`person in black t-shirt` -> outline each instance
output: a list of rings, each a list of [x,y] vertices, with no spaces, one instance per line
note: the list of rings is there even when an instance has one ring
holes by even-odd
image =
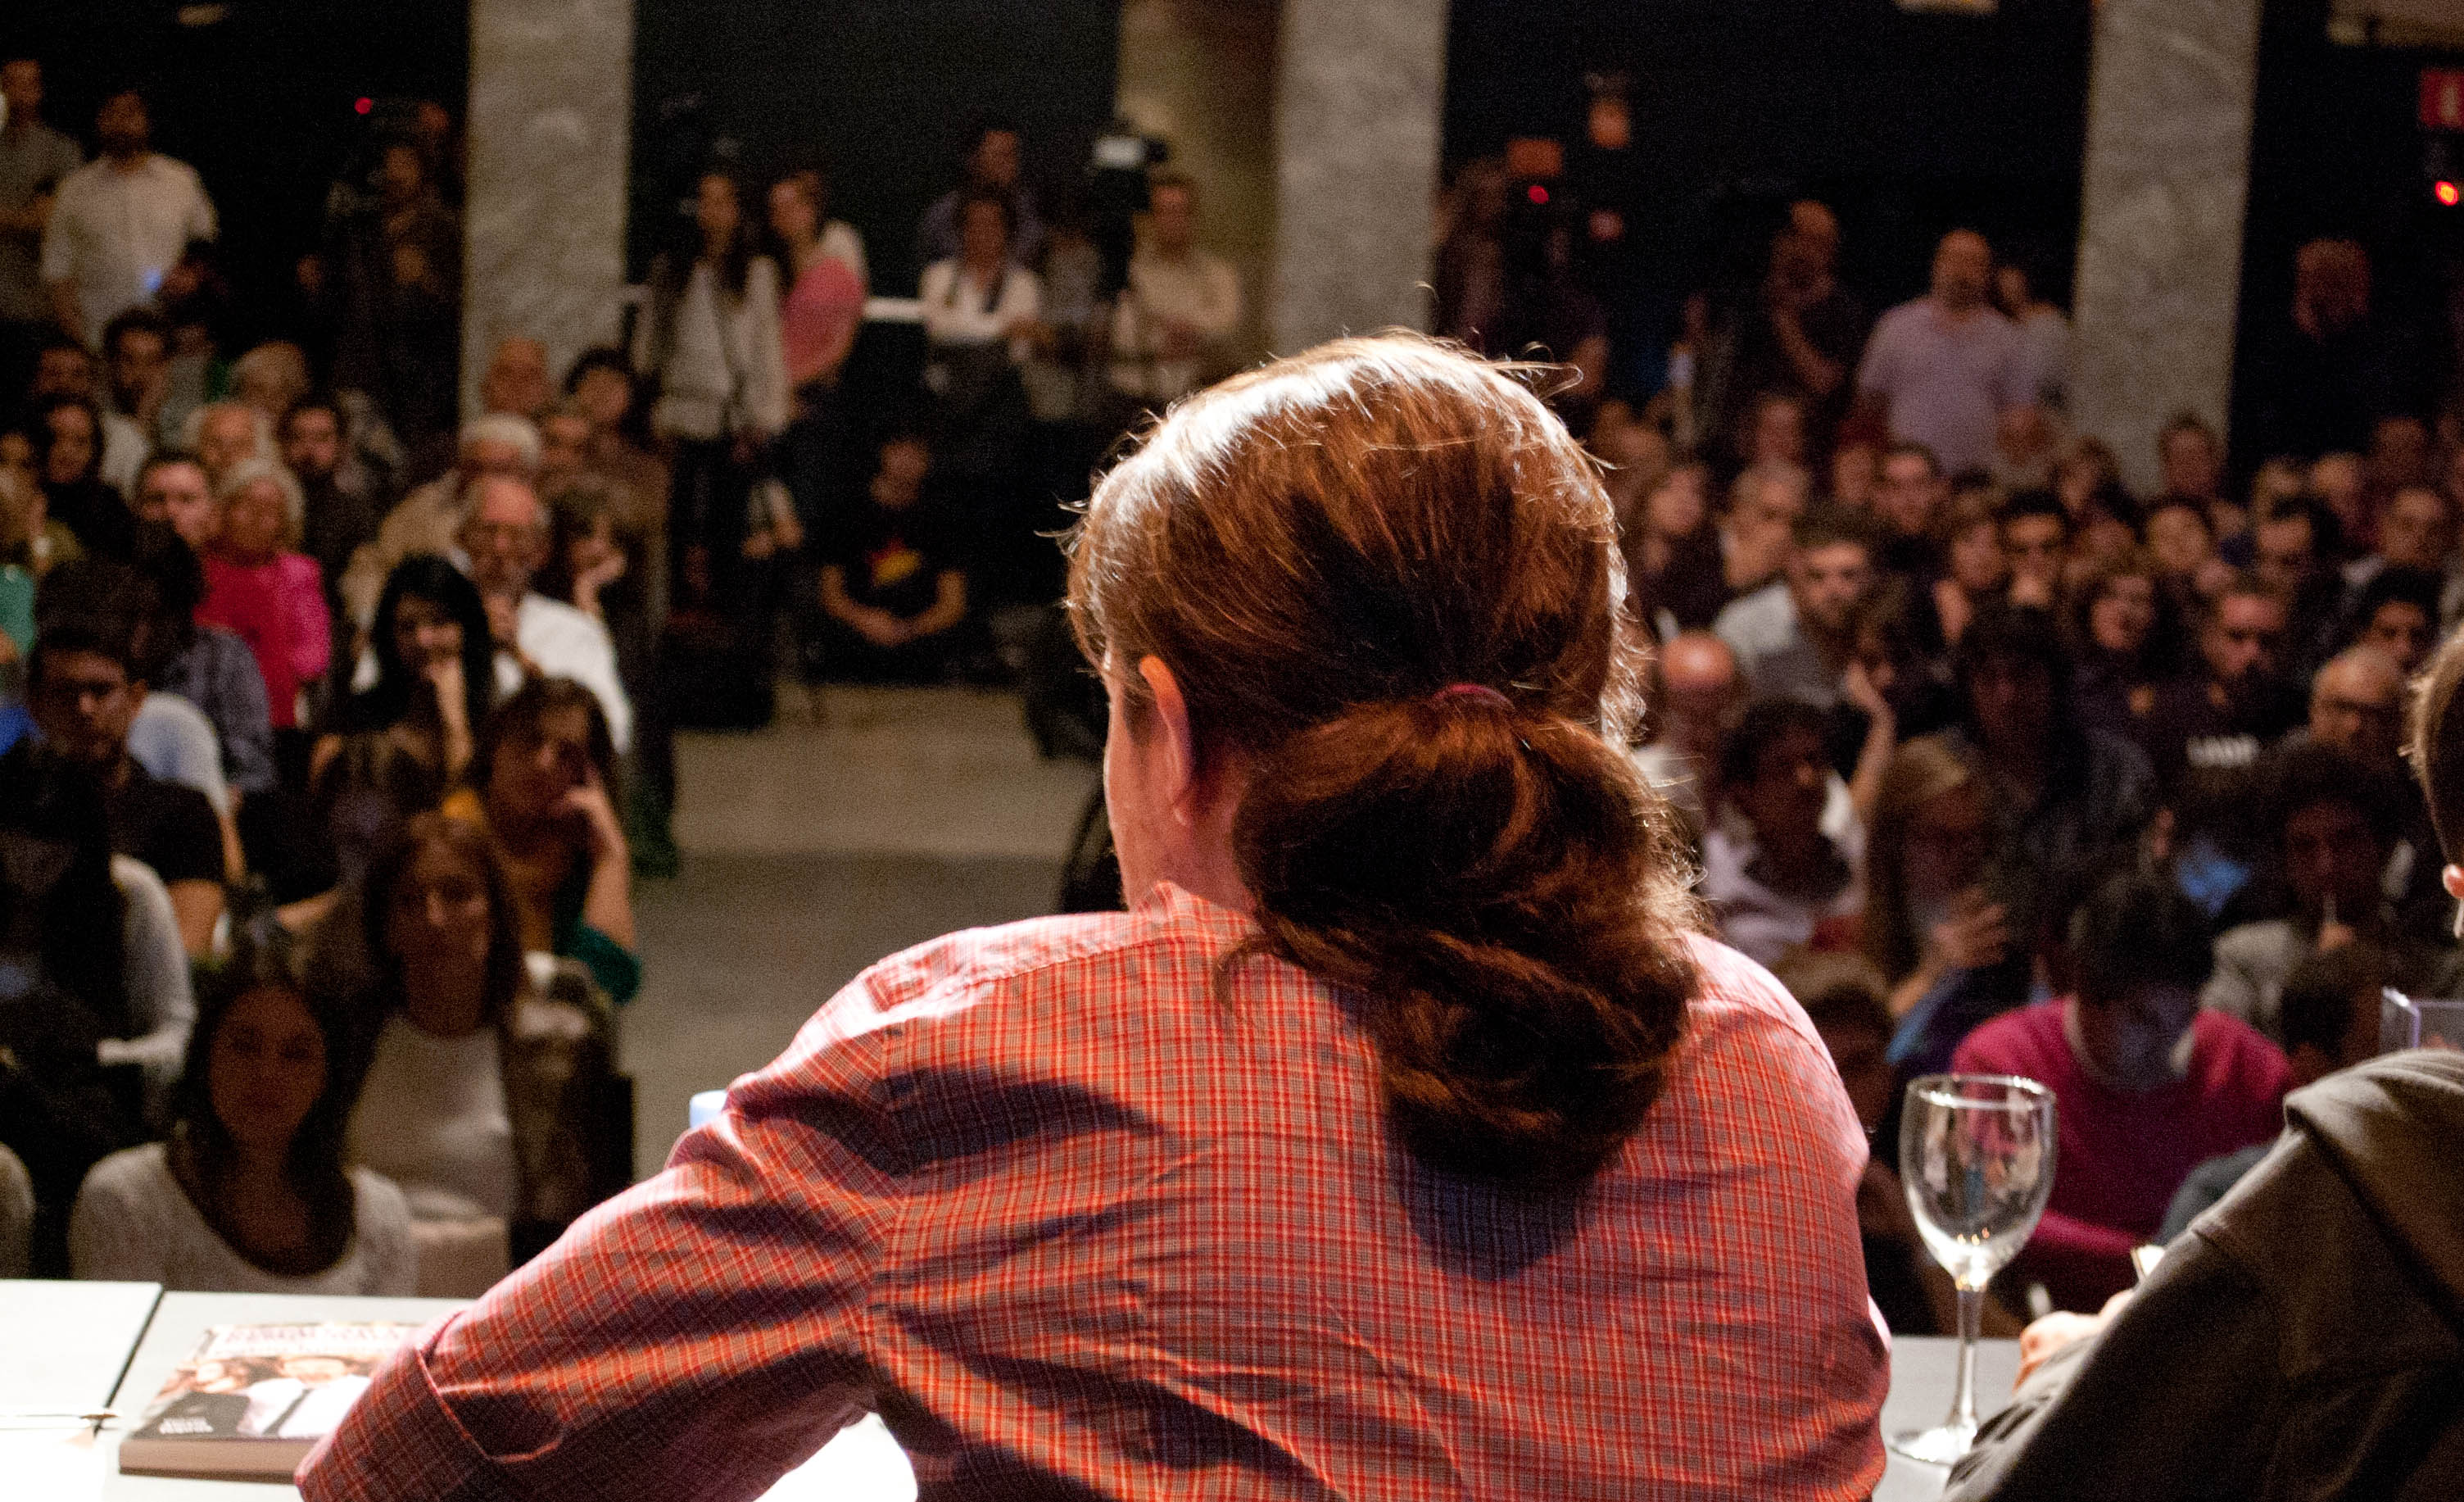
[[[932,456],[922,437],[903,432],[891,435],[879,446],[877,469],[863,497],[848,509],[825,554],[821,588],[827,623],[823,652],[829,675],[863,679],[929,680],[942,677],[954,665],[959,629],[966,618],[968,583],[957,539],[944,506],[927,490]]]
[[[33,791],[62,776],[92,778],[100,785],[113,850],[151,866],[168,890],[186,949],[192,958],[206,954],[224,905],[225,852],[219,821],[203,793],[154,779],[127,753],[127,736],[146,689],[134,669],[128,632],[106,623],[67,618],[46,620],[30,663],[30,696],[41,741],[22,741],[0,759],[0,786]]]

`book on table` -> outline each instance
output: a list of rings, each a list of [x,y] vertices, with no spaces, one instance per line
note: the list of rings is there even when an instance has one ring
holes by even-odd
[[[191,1357],[173,1372],[135,1430],[120,1445],[119,1465],[121,1471],[284,1481],[367,1386],[376,1368],[419,1327],[410,1323],[319,1323],[221,1325],[209,1329]]]

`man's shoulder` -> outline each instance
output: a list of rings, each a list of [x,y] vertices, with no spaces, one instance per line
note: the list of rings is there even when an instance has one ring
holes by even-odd
[[[2021,1066],[2038,1064],[2057,1047],[2067,1050],[2062,1039],[2062,1001],[2053,1000],[2015,1008],[1979,1025],[1955,1049],[1954,1069],[2002,1069],[2014,1072],[2025,1072]]]
[[[588,650],[594,648],[613,650],[605,623],[570,604],[533,592],[525,595],[518,609],[517,630],[525,650],[535,654],[541,649]]]
[[[1793,599],[1784,581],[1774,581],[1727,604],[1715,618],[1711,630],[1742,655],[1749,656],[1784,649],[1795,638],[1795,616]]]

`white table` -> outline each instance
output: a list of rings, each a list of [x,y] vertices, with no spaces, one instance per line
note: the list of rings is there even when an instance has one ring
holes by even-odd
[[[37,1496],[45,1502],[296,1502],[296,1488],[271,1484],[117,1474],[116,1452],[121,1436],[134,1429],[171,1371],[192,1352],[207,1328],[220,1324],[392,1320],[422,1324],[460,1306],[459,1301],[161,1292],[155,1285],[0,1281],[0,1408],[84,1409],[109,1403],[119,1414],[90,1449],[65,1456],[54,1439],[0,1432],[0,1497]],[[869,1419],[844,1433],[770,1492],[771,1502],[913,1502],[913,1478],[879,1420]],[[1884,1434],[1942,1422],[1954,1381],[1955,1340],[1903,1336],[1894,1342],[1893,1382],[1881,1421]],[[1892,1457],[1874,1502],[1934,1502],[1947,1481],[1947,1469]],[[1977,1379],[1980,1412],[1990,1415],[2005,1404],[2017,1365],[2015,1341],[1980,1342]]]
[[[1956,1339],[1948,1337],[1900,1336],[1893,1339],[1892,1386],[1885,1403],[1881,1425],[1883,1435],[1940,1425],[1947,1416],[1956,1380]],[[1976,1398],[1980,1418],[1989,1418],[2008,1404],[2019,1358],[2016,1340],[1982,1340],[1977,1347]],[[1946,1486],[1949,1469],[1911,1460],[1892,1453],[1884,1478],[1874,1494],[1874,1502],[1934,1502]]]

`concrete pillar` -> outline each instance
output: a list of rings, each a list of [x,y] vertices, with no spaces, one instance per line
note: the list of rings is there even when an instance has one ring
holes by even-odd
[[[473,0],[467,164],[463,402],[465,412],[476,412],[478,385],[497,341],[521,334],[546,342],[552,373],[561,374],[578,351],[616,336],[624,276],[634,26],[633,0]]]
[[[2113,446],[2129,484],[2145,492],[2157,484],[2156,433],[2171,413],[2187,407],[2224,432],[2228,420],[2262,0],[2103,0],[2095,18],[2081,230],[2075,299],[2073,415],[2078,427]]]
[[[1423,324],[1440,157],[1448,9],[1446,0],[1283,0],[1275,103],[1276,217],[1268,332],[1272,349],[1287,354],[1341,334]]]
[[[1244,361],[1264,354],[1276,220],[1276,166],[1273,123],[1279,0],[1122,0],[1117,108],[1140,132],[1166,140],[1173,149],[1171,168],[1192,179],[1199,193],[1202,244],[1239,268],[1243,278],[1244,320],[1237,347]]]

